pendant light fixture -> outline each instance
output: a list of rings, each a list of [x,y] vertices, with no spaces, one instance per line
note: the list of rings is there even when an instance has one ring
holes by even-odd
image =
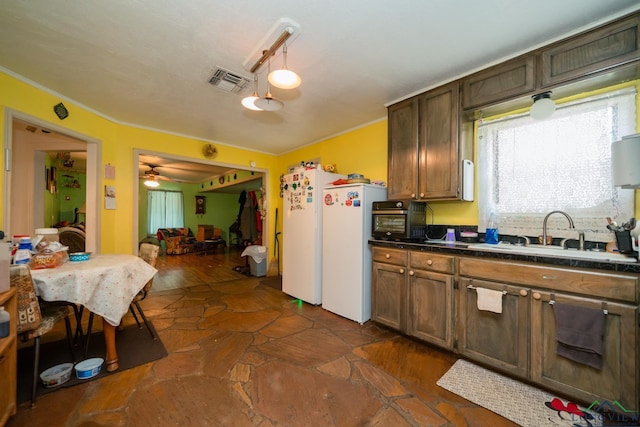
[[[283,102],[273,97],[270,91],[270,84],[267,79],[267,91],[263,97],[259,98],[254,101],[254,105],[258,108],[265,111],[276,111],[281,110],[284,106]],[[268,59],[268,73],[270,73],[270,59]]]
[[[263,110],[255,105],[255,101],[259,99],[258,90],[258,77],[256,73],[254,73],[254,91],[252,95],[247,97],[243,98],[241,102],[244,107],[251,110],[257,111],[261,111]]]
[[[273,97],[271,90],[271,83],[275,87],[282,89],[292,89],[297,87],[301,84],[301,79],[298,75],[287,68],[287,50],[286,41],[295,33],[299,30],[299,26],[291,22],[288,19],[279,21],[277,26],[283,23],[292,23],[284,28],[280,35],[268,49],[263,49],[261,55],[249,70],[254,76],[255,87],[253,95],[244,98],[241,103],[246,108],[257,111],[276,111],[280,110],[284,107],[284,103],[278,99]],[[264,96],[258,97],[258,88],[257,74],[266,61],[268,65],[267,80],[267,89]],[[270,67],[270,60],[276,53],[283,46],[283,68],[272,73]]]
[[[546,92],[532,96],[534,102],[530,110],[530,115],[533,119],[538,120],[544,120],[550,117],[555,112],[556,106],[551,97],[551,91]]]
[[[294,72],[288,69],[287,64],[287,45],[285,41],[283,48],[283,68],[273,71],[268,74],[268,81],[274,86],[283,89],[294,89],[300,86],[301,82],[300,76]]]

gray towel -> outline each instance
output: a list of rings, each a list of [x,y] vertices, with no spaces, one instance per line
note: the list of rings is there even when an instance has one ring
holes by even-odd
[[[602,369],[602,357],[604,346],[603,339],[605,324],[605,314],[602,310],[561,303],[554,303],[553,307],[556,323],[557,354],[569,359],[598,369]]]

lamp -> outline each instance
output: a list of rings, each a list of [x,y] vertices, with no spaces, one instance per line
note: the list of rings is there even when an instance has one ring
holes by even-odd
[[[159,183],[156,178],[159,174],[154,168],[157,166],[149,164],[150,170],[146,171],[145,174],[145,178],[144,185],[148,187],[154,188],[159,186]]]
[[[555,104],[551,98],[551,91],[546,92],[532,96],[533,100],[533,104],[530,110],[530,115],[533,119],[538,120],[544,120],[550,117],[554,112],[556,108]]]
[[[241,102],[244,107],[248,109],[257,111],[261,111],[263,110],[255,105],[255,101],[259,99],[258,90],[258,79],[257,74],[254,73],[254,91],[252,95],[247,97],[243,98]]]
[[[272,71],[268,75],[268,81],[274,86],[283,89],[294,89],[301,85],[301,79],[299,75],[292,71],[288,69],[287,64],[287,46],[285,41],[283,49],[283,66],[281,69]]]
[[[267,91],[264,96],[264,97],[256,99],[254,102],[254,106],[261,110],[268,111],[278,111],[284,107],[284,103],[278,99],[274,99],[270,91],[270,85],[268,80],[267,82]],[[268,61],[268,70],[270,73],[270,58]]]
[[[159,182],[156,179],[155,175],[149,175],[151,176],[147,176],[145,182],[144,180],[144,185],[148,187],[155,188],[159,186]]]
[[[285,43],[294,32],[294,28],[288,25],[275,42],[269,48],[262,51],[262,55],[254,64],[249,71],[254,74],[255,87],[253,95],[244,98],[241,102],[244,107],[252,110],[261,111],[278,111],[284,107],[284,103],[278,99],[274,98],[270,91],[271,72],[270,67],[270,59],[281,46],[285,45],[283,52],[284,60],[284,64],[283,69],[277,71],[283,72],[285,77],[289,79],[288,87],[282,84],[278,78],[273,82],[274,86],[286,89],[298,87],[301,81],[300,77],[293,72],[287,69],[286,62],[286,47]],[[269,67],[268,71],[267,90],[263,97],[258,97],[257,92],[257,78],[256,74],[266,61]],[[276,73],[277,76],[283,73]]]

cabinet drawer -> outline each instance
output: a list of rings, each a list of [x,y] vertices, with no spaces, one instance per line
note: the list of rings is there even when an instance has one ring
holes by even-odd
[[[407,263],[407,251],[403,250],[377,247],[374,247],[372,251],[372,256],[373,262],[377,262],[405,266]]]
[[[551,290],[577,293],[594,297],[612,299],[636,303],[638,294],[638,275],[604,272],[592,270],[571,270],[549,266],[467,258],[459,258],[459,275],[528,286],[536,286]]]
[[[409,264],[411,269],[412,268],[428,271],[432,271],[450,274],[453,274],[454,268],[454,257],[427,252],[409,252],[410,260]]]

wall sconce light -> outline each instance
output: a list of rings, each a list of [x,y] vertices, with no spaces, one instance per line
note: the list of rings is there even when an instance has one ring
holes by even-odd
[[[288,69],[287,64],[287,46],[285,41],[283,49],[283,66],[281,69],[272,71],[268,75],[268,81],[274,86],[283,89],[294,89],[300,86],[301,82],[300,76],[294,72]]]
[[[532,96],[533,100],[533,104],[530,110],[530,115],[533,119],[538,120],[544,120],[550,117],[554,112],[556,108],[555,104],[551,98],[551,91],[546,92]]]

